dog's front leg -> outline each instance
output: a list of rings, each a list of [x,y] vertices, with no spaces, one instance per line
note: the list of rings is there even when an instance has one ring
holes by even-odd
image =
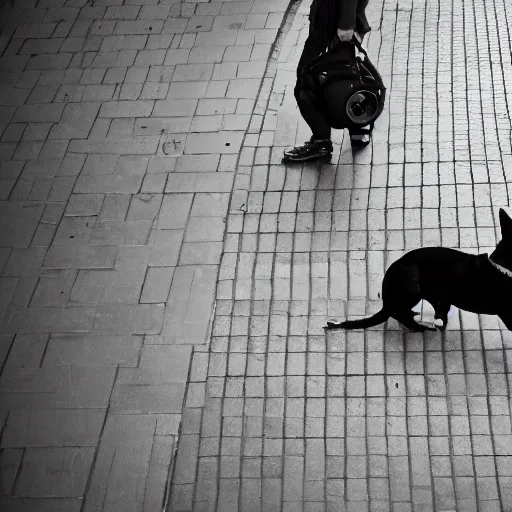
[[[452,313],[452,306],[448,303],[439,300],[437,301],[432,301],[431,304],[435,310],[435,314],[434,318],[442,321],[442,325],[438,326],[439,330],[443,331],[447,328],[448,318]]]

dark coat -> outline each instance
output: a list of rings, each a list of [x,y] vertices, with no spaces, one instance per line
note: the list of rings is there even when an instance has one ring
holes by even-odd
[[[369,0],[313,0],[310,12],[310,21],[312,29],[316,32],[320,32],[329,40],[334,37],[338,28],[344,30],[355,30],[361,34],[367,33],[370,29],[365,13],[365,9]]]

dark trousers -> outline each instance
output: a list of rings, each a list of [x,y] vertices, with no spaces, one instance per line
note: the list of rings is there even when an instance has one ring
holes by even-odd
[[[297,80],[294,92],[297,103],[302,116],[310,128],[314,139],[330,139],[331,132],[331,128],[328,122],[321,112],[320,99],[314,90],[304,89],[301,86],[301,78],[302,72],[306,64],[322,53],[325,47],[322,38],[317,37],[314,32],[311,32],[305,43],[304,47],[297,69]]]
[[[322,110],[321,100],[315,90],[305,89],[301,88],[301,77],[304,66],[316,57],[320,55],[326,46],[326,38],[319,35],[319,27],[322,27],[322,23],[317,20],[317,10],[318,6],[314,2],[312,6],[312,11],[310,14],[310,31],[302,52],[297,69],[297,80],[294,93],[299,109],[303,118],[310,128],[314,139],[330,139],[331,133],[331,128],[327,120],[321,112]],[[348,2],[342,5],[348,9],[354,9],[352,17],[356,20],[355,25],[356,30],[361,34],[367,33],[370,29],[365,14],[365,9],[369,0],[360,0],[357,2]],[[348,14],[346,18],[351,18]]]

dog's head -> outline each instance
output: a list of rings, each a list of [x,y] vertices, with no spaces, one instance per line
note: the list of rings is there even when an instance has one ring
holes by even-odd
[[[502,209],[500,209],[499,216],[502,238],[491,256],[493,261],[503,267],[511,271],[512,271],[512,220],[506,212]]]

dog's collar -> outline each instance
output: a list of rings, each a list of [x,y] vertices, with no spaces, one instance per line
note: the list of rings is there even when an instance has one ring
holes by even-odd
[[[502,266],[495,262],[488,256],[488,260],[492,266],[498,270],[498,271],[507,276],[512,278],[512,271]]]

